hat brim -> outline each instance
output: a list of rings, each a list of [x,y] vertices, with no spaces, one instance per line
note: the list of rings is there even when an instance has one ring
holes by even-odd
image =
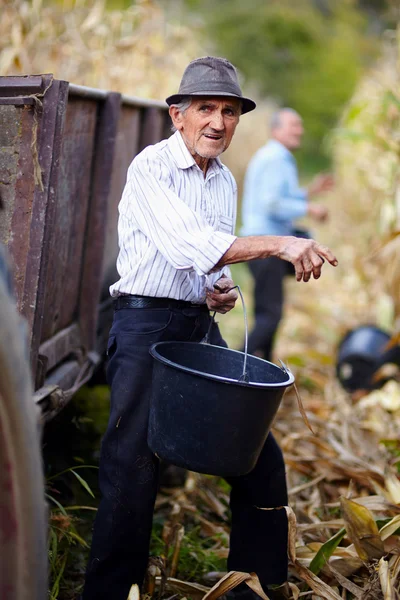
[[[241,114],[248,113],[256,108],[256,103],[252,100],[248,98],[225,92],[208,91],[203,91],[201,92],[196,92],[188,94],[175,94],[170,96],[166,98],[166,103],[170,106],[178,103],[189,96],[192,97],[198,96],[201,97],[232,97],[242,101],[242,109]]]

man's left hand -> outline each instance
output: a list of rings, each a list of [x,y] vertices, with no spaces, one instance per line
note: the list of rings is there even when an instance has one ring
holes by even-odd
[[[227,277],[226,275],[223,275],[214,285],[214,290],[207,290],[206,295],[207,295],[206,302],[210,311],[215,311],[222,314],[229,312],[235,305],[238,296],[237,289],[231,289],[235,285],[232,279]]]

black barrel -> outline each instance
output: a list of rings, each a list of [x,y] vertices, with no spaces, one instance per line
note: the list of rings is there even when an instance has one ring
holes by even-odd
[[[360,389],[369,389],[372,385],[372,377],[376,369],[381,363],[381,358],[390,339],[390,335],[386,332],[373,325],[362,325],[348,332],[339,345],[336,369],[338,378],[342,385],[346,390],[351,392]]]
[[[150,351],[154,359],[153,381],[148,436],[149,446],[156,455],[172,464],[202,473],[225,476],[243,475],[251,471],[255,465],[268,434],[286,388],[295,381],[291,372],[274,364],[252,356],[247,356],[248,383],[241,380],[245,355],[241,352],[218,346],[187,342],[161,342],[152,346]]]

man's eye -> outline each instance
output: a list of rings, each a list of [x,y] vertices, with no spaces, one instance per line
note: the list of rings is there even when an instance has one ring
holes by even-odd
[[[200,107],[200,111],[207,111],[211,108],[207,105],[204,105]]]

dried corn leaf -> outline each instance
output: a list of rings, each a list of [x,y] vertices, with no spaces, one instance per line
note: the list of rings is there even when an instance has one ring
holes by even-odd
[[[298,523],[297,526],[298,531],[303,532],[307,532],[324,529],[338,529],[338,530],[343,528],[344,523],[343,519],[334,519],[336,520],[323,521],[319,521],[312,523]]]
[[[385,540],[395,533],[400,527],[400,515],[396,515],[398,516],[394,517],[387,523],[381,528],[379,532],[382,540]]]
[[[391,474],[386,477],[385,482],[386,489],[388,490],[389,495],[389,499],[396,504],[400,504],[400,482],[396,475]]]
[[[229,591],[233,589],[242,583],[246,583],[250,588],[264,600],[269,600],[268,596],[264,593],[256,573],[248,573],[235,571],[231,571],[224,576],[218,583],[213,586],[204,597],[203,600],[215,600]]]
[[[372,514],[368,509],[353,501],[342,497],[341,502],[342,513],[345,523],[348,536],[354,545],[360,558],[365,561],[381,558],[385,552],[383,543],[380,537],[378,528]]]
[[[300,589],[294,583],[290,582],[288,583],[292,596],[293,600],[298,600],[300,595]]]
[[[309,419],[305,410],[304,407],[300,394],[297,387],[295,383],[293,385],[296,395],[299,410],[304,422],[310,431],[315,435],[315,433],[311,426]]]
[[[364,590],[352,582],[337,569],[335,565],[329,564],[328,567],[329,571],[334,575],[337,581],[343,588],[347,590],[356,598],[362,599],[364,595]]]
[[[166,580],[165,585],[166,589],[172,592],[186,594],[192,598],[199,599],[206,595],[210,588],[206,586],[195,583],[187,582],[176,578],[168,577]],[[157,585],[160,585],[161,581],[161,577],[157,577],[156,580]]]
[[[323,568],[322,572],[329,575],[329,568],[334,567],[336,571],[345,577],[349,577],[359,571],[359,570],[364,564],[362,560],[358,556],[353,556],[349,554],[342,553],[339,555],[334,554],[328,564]]]
[[[400,513],[400,506],[390,503],[381,495],[373,495],[369,496],[359,497],[354,497],[352,500],[358,504],[364,506],[371,511],[390,512]],[[331,508],[335,508],[340,506],[340,502],[335,503],[327,503],[327,507]]]
[[[171,562],[170,573],[169,573],[171,577],[175,577],[178,566],[178,562],[181,548],[182,541],[185,533],[185,528],[181,525],[176,528],[173,544],[173,554]]]
[[[307,489],[310,487],[314,487],[316,484],[325,479],[325,474],[322,474],[308,482],[305,483],[294,487],[289,490],[288,489],[288,494],[291,495],[298,494],[298,493]]]
[[[227,510],[227,506],[226,506],[213,494],[211,490],[200,490],[199,493],[201,497],[205,502],[205,503],[209,505],[210,509],[221,518],[225,518]]]
[[[129,594],[127,600],[140,600],[140,593],[139,588],[137,584],[133,584],[130,589]]]
[[[382,558],[381,558],[379,562],[379,578],[384,598],[384,600],[395,600],[391,579],[390,575],[388,562]]]
[[[328,585],[319,578],[306,567],[301,564],[297,559],[294,563],[295,570],[298,575],[303,581],[307,583],[312,590],[326,600],[342,600],[340,596]]]
[[[296,547],[297,525],[297,520],[294,512],[292,508],[288,506],[284,506],[287,515],[288,521],[288,556],[293,563],[296,559]]]

